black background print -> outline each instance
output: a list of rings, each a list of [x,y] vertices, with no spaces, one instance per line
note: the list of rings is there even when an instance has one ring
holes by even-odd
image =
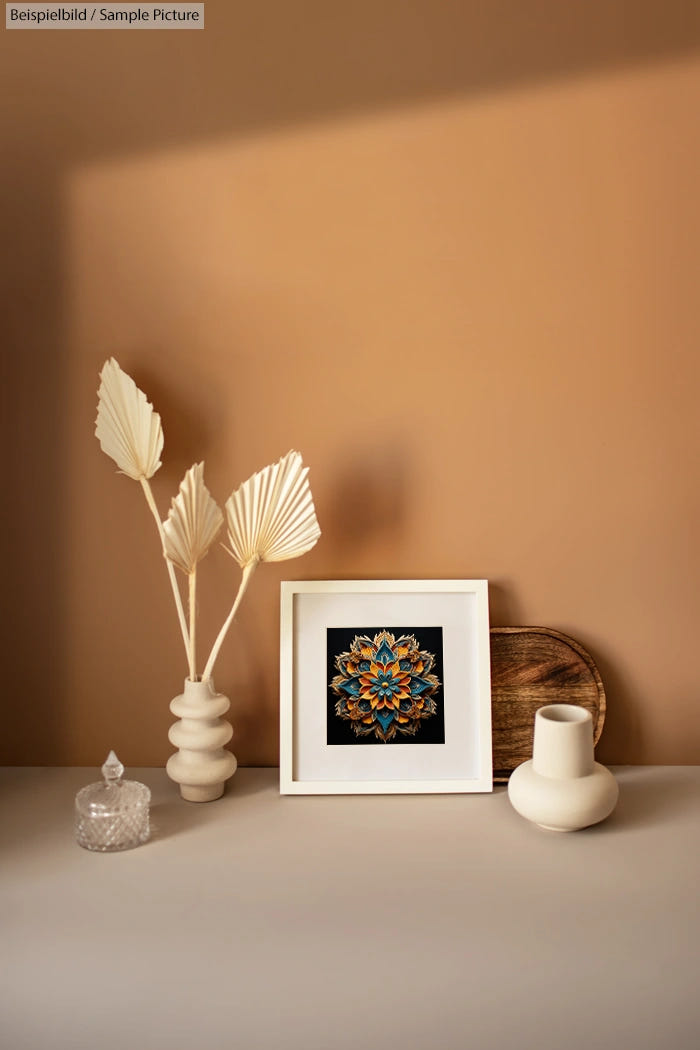
[[[370,745],[385,746],[415,744],[445,744],[444,707],[443,648],[442,627],[363,627],[349,628],[327,628],[327,744],[365,746]],[[356,635],[367,635],[372,639],[384,629],[398,638],[403,635],[414,635],[421,650],[426,650],[435,657],[431,673],[437,676],[441,684],[433,696],[437,712],[421,722],[415,736],[405,735],[398,732],[390,742],[381,741],[373,734],[366,736],[356,736],[349,721],[336,715],[335,708],[338,697],[330,687],[331,680],[339,673],[335,664],[335,657],[348,651]]]

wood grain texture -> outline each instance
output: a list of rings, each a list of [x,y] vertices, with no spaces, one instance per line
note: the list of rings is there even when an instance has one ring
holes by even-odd
[[[553,703],[571,703],[590,709],[593,718],[594,744],[598,741],[603,729],[606,707],[604,687],[598,670],[591,656],[578,642],[559,632],[543,627],[497,627],[490,630],[492,708],[493,782],[505,782],[517,765],[531,758],[535,715],[538,708]]]

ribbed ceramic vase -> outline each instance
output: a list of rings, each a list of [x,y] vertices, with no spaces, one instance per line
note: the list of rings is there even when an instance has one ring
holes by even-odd
[[[229,698],[215,691],[211,679],[199,682],[186,679],[183,693],[171,702],[170,709],[179,719],[169,730],[169,741],[180,750],[167,761],[166,770],[171,779],[180,785],[180,792],[183,799],[194,802],[205,802],[217,799],[223,795],[226,780],[233,775],[237,767],[236,757],[224,748],[234,733],[230,723],[221,717],[230,707]]]
[[[613,810],[618,798],[618,786],[613,776],[605,767],[594,761],[592,713],[582,707],[570,704],[556,704],[540,708],[535,715],[533,758],[516,768],[508,782],[508,794],[513,807],[525,818],[547,830],[572,831],[603,821]]]

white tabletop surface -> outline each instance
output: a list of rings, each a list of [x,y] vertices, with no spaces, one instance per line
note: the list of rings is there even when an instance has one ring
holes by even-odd
[[[127,773],[153,790],[152,841],[130,852],[97,855],[77,847],[72,835],[74,792],[99,776],[97,770],[44,768],[0,770],[0,1045],[5,1050],[287,1050],[426,1050],[528,1050],[625,1050],[697,1050],[700,1040],[700,767],[629,767],[614,769],[622,790],[617,810],[604,824],[571,835],[540,831],[513,812],[503,787],[488,795],[279,797],[277,770],[240,769],[223,799],[203,805],[182,802],[162,769],[130,769]]]

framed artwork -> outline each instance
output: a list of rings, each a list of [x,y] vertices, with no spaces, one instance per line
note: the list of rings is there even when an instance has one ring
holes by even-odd
[[[485,580],[403,580],[395,581],[294,581],[281,584],[280,746],[280,789],[282,794],[481,792],[492,791],[491,711],[488,602],[488,586]]]

